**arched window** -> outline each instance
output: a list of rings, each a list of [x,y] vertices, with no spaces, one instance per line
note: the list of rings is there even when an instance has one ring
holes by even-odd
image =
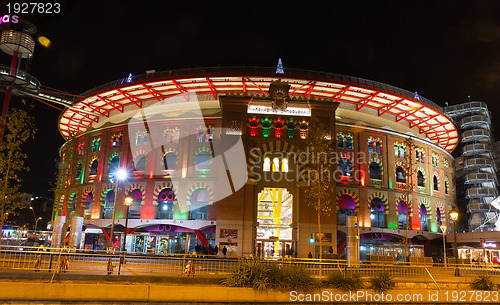
[[[164,170],[170,170],[168,171],[175,170],[176,170],[177,159],[177,155],[173,152],[172,151],[167,153],[163,156],[163,162]]]
[[[258,132],[258,120],[256,118],[252,118],[249,123],[249,130],[250,136],[254,137],[257,136]]]
[[[172,142],[175,143],[179,143],[180,134],[180,130],[177,128],[176,127],[173,131],[173,137]]]
[[[142,145],[142,134],[141,132],[137,132],[136,134],[135,141],[135,145],[137,146]]]
[[[337,145],[339,149],[344,149],[345,145],[344,147],[344,136],[341,134],[339,134],[337,138]]]
[[[394,146],[394,155],[395,157],[399,157],[399,147],[396,143]]]
[[[143,145],[147,145],[149,141],[149,133],[146,131],[145,131],[142,136],[142,143]]]
[[[101,147],[101,140],[99,137],[96,142],[96,151],[100,151]]]
[[[370,206],[371,210],[370,220],[371,218],[371,227],[384,228],[385,226],[385,222],[384,205],[383,201],[380,198],[376,197],[371,200]]]
[[[349,150],[353,150],[353,140],[352,136],[347,136],[346,139],[345,148]]]
[[[420,153],[421,157],[420,158],[421,163],[424,163],[425,162],[424,157],[424,153],[422,150]]]
[[[338,163],[338,167],[341,175],[342,177],[340,178],[346,178],[346,179],[352,176],[352,167],[353,169],[352,162],[347,158],[341,158]]]
[[[449,182],[448,177],[445,177],[444,184],[445,190],[445,194],[448,195],[449,191]]]
[[[338,225],[346,225],[346,220],[348,216],[355,216],[355,203],[354,199],[350,195],[344,194],[339,198],[338,205],[339,209],[338,216]]]
[[[163,143],[168,144],[173,142],[173,131],[167,128],[167,129],[164,130],[163,139]]]
[[[405,146],[401,145],[399,148],[399,157],[401,158],[405,158]]]
[[[421,170],[418,170],[417,175],[417,185],[420,187],[424,187],[425,185],[425,179],[423,174]]]
[[[406,173],[404,169],[400,166],[399,165],[396,169],[396,182],[402,183],[406,183]]]
[[[442,224],[441,213],[439,206],[437,209],[436,207],[436,214],[437,224],[438,228],[441,227]]]
[[[115,156],[113,157],[112,157],[109,163],[108,173],[116,173],[119,168],[119,156]]]
[[[213,138],[214,130],[210,125],[206,130],[205,142],[209,142],[213,141]]]
[[[283,122],[280,120],[276,120],[274,123],[275,132],[275,136],[276,138],[280,138],[283,137]]]
[[[374,147],[374,141],[372,139],[368,139],[368,151],[369,153],[373,153],[375,152]]]
[[[93,199],[93,193],[89,192],[86,196],[85,198],[84,205],[84,218],[86,219],[90,219],[92,207]]]
[[[287,130],[288,138],[294,138],[295,128],[295,124],[292,120],[288,122],[287,126]]]
[[[209,210],[209,203],[210,197],[209,193],[206,189],[202,188],[197,188],[191,195],[190,202],[191,202],[190,206],[189,219],[198,220],[208,220]]]
[[[143,194],[142,196],[142,191],[138,189],[134,189],[130,194],[132,196],[133,200],[132,204],[129,208],[128,215],[129,219],[140,219],[141,215],[142,201]]]
[[[380,165],[376,162],[374,161],[370,163],[369,168],[370,179],[376,179],[381,180],[382,178],[382,169]]]
[[[415,150],[416,162],[417,162],[421,161],[419,159],[420,155],[418,150],[417,149]]]
[[[433,187],[434,191],[438,191],[439,190],[438,179],[436,175],[434,175],[433,178]]]
[[[421,204],[420,206],[421,230],[424,231],[428,231],[427,209],[426,208],[424,204]]]
[[[123,137],[123,135],[119,134],[117,138],[118,138],[118,147],[122,147]]]
[[[262,136],[265,137],[269,137],[271,125],[271,121],[269,119],[266,119],[262,120]]]
[[[169,188],[167,188],[162,190],[158,196],[158,202],[156,214],[156,219],[173,219],[173,209],[174,205],[175,195],[173,190]]]
[[[117,146],[117,139],[116,135],[113,135],[111,138],[111,147],[114,148]]]
[[[76,168],[76,179],[80,179],[81,178],[82,170],[82,164],[80,163],[79,162]]]
[[[264,160],[263,167],[263,171],[266,172],[270,171],[271,169],[271,162],[269,157],[266,157]]]
[[[407,204],[405,201],[400,201],[398,204],[398,228],[401,229],[406,229],[407,219],[407,215],[408,211]]]
[[[300,138],[302,139],[306,139],[308,134],[308,126],[306,122],[302,122],[299,127]]]
[[[91,164],[90,171],[89,170],[89,175],[94,176],[92,175],[97,175],[98,169],[99,163],[98,165],[98,160],[96,159],[94,159]]]
[[[376,144],[376,148],[375,150],[377,154],[381,154],[381,143],[380,141],[376,141],[375,144]]]
[[[134,160],[134,170],[137,171],[145,171],[146,165],[146,156],[143,154],[138,154]]]
[[[274,172],[278,172],[280,168],[280,162],[278,158],[276,156],[274,159],[273,157],[272,171]]]
[[[96,150],[96,139],[93,139],[92,142],[91,148],[91,152],[95,152]]]
[[[77,199],[76,198],[76,194],[75,196],[74,192],[70,198],[70,207],[71,211],[76,211],[76,203]]]
[[[101,217],[104,219],[112,219],[113,210],[115,197],[115,192],[112,190],[108,190],[105,196],[104,204]]]
[[[281,167],[281,172],[288,172],[289,167],[288,164],[288,160],[289,159],[285,158],[282,160]]]
[[[201,151],[196,155],[195,162],[195,166],[196,170],[210,170],[211,160],[212,159],[210,153],[206,151]]]

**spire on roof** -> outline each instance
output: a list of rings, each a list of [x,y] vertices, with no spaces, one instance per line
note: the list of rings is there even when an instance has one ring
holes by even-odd
[[[284,70],[281,58],[279,58],[278,63],[276,70],[276,73],[279,74],[284,74]]]

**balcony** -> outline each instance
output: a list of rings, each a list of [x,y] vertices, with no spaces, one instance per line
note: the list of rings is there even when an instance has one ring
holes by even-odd
[[[491,205],[484,203],[480,203],[475,201],[468,204],[468,210],[471,211],[488,211],[491,207]]]
[[[493,162],[491,158],[483,157],[479,158],[472,158],[465,160],[464,165],[464,169],[467,170],[489,167],[494,168],[494,166]]]
[[[468,187],[466,194],[466,198],[476,198],[491,197],[495,197],[497,196],[497,192],[494,188],[480,187],[470,187],[469,189]]]
[[[474,184],[488,182],[492,182],[496,181],[492,173],[486,172],[474,172],[472,173],[468,173],[465,178],[465,184]]]
[[[491,152],[491,148],[490,144],[484,143],[476,143],[474,144],[469,144],[464,146],[463,150],[463,154],[464,156],[468,156],[472,155],[489,153]]]
[[[491,123],[490,119],[487,116],[483,115],[474,115],[472,116],[466,117],[461,120],[459,124],[459,125],[461,129],[465,129],[475,127],[480,127],[489,129],[489,126]]]
[[[485,129],[472,129],[474,130],[469,130],[465,131],[462,135],[462,142],[468,142],[475,141],[473,142],[489,141],[491,137],[491,134],[489,130]]]
[[[485,114],[489,112],[488,111],[487,104],[483,102],[479,102],[475,101],[476,102],[471,102],[457,105],[449,106],[445,107],[445,111],[452,116],[457,115],[461,115],[469,113],[471,114],[476,113],[481,113]]]

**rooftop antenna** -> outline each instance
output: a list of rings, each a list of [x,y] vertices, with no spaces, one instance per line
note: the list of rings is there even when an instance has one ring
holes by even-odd
[[[284,74],[284,70],[281,58],[279,58],[278,63],[276,70],[276,73],[279,74]]]

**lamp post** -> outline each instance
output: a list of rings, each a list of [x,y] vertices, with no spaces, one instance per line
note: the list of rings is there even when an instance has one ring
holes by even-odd
[[[456,228],[458,217],[459,215],[457,210],[453,209],[452,209],[449,214],[450,218],[453,220],[454,224],[454,253],[456,261],[455,270],[455,276],[460,276],[460,273],[458,267],[458,256],[457,237],[457,226]]]
[[[123,245],[122,249],[123,257],[120,261],[118,275],[120,275],[121,271],[121,265],[125,263],[126,247],[126,240],[128,228],[128,220],[129,208],[132,204],[133,202],[133,198],[130,194],[126,196],[124,200],[124,203],[126,207],[126,214],[125,212],[126,218],[124,236]]]
[[[36,220],[35,225],[35,235],[37,230],[37,225],[38,221],[42,219],[42,217],[38,217]]]
[[[443,234],[443,248],[444,260],[444,264],[445,270],[447,267],[447,259],[446,250],[445,237],[447,228],[446,225],[441,225],[440,228]]]
[[[32,210],[35,222],[36,223],[37,221],[37,220],[33,207],[30,206],[29,209]],[[35,225],[35,232],[36,230],[36,224]]]
[[[127,172],[122,169],[117,169],[115,172],[115,188],[116,190],[114,198],[113,209],[111,226],[110,235],[110,239],[109,246],[114,250],[113,242],[114,236],[114,227],[115,219],[116,205],[116,201],[118,193],[118,190],[119,180],[124,180],[127,176]]]

